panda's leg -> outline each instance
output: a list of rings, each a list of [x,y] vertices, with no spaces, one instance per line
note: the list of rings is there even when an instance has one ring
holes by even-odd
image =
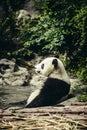
[[[36,90],[33,92],[32,92],[27,101],[27,103],[25,107],[27,108],[32,107],[37,107],[41,105],[40,91],[42,90],[38,89]]]
[[[32,92],[27,101],[27,105],[31,103],[29,102],[31,102],[39,95],[40,91],[40,89],[35,90],[34,92]]]

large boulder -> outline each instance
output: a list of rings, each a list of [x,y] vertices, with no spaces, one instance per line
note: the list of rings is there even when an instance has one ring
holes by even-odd
[[[17,65],[15,60],[1,59],[0,62],[0,85],[4,85],[5,87],[5,85],[16,86],[21,86],[27,83],[28,83],[29,78],[29,74],[27,69],[23,67],[21,67]]]

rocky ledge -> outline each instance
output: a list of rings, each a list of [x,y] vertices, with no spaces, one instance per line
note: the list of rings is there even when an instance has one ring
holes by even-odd
[[[6,59],[1,59],[0,62],[0,85],[3,86],[9,85],[10,86],[22,86],[27,84],[27,86],[29,81],[30,75],[28,71],[27,68],[19,66],[16,64],[16,60],[14,59],[10,60]]]

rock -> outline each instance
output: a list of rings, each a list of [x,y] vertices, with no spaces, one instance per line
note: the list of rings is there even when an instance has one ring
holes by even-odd
[[[7,72],[5,71],[11,71],[11,72],[15,70],[15,66],[16,66],[15,62],[10,60],[5,59],[1,59],[0,62],[0,73],[3,74]]]
[[[33,69],[30,68],[32,67],[26,68],[22,66],[21,67],[22,61],[20,65],[19,65],[15,59],[10,60],[6,59],[1,59],[0,62],[0,93],[2,100],[0,102],[2,105],[0,106],[3,106],[3,104],[7,104],[15,102],[19,102],[23,100],[26,100],[30,94],[30,93],[39,88],[42,86],[47,77],[40,75],[35,74]],[[79,79],[75,78],[69,80],[71,80],[71,88],[70,92],[71,94],[75,94],[75,96],[79,93],[81,93],[84,88],[87,92],[87,85],[83,85],[83,84]],[[58,105],[68,105],[78,100],[76,99],[78,98],[74,98],[74,97],[70,99],[68,99],[60,104]],[[34,60],[32,60],[32,63],[33,65],[39,62],[41,60],[38,58]],[[54,73],[54,77],[58,76],[58,74]],[[27,87],[22,87],[22,86],[26,86]],[[15,87],[12,87],[13,86]]]
[[[87,84],[83,84],[80,80],[81,79],[75,78],[71,79],[70,78],[71,84],[70,94],[71,93],[72,93],[76,95],[77,94],[82,93],[82,92],[87,90]]]
[[[35,7],[35,1],[33,0],[26,0],[24,5],[24,9],[27,10],[31,17],[31,18],[35,18],[38,13],[38,12]]]
[[[22,25],[25,25],[27,20],[31,19],[30,18],[30,15],[28,11],[23,9],[19,10],[16,12],[16,19],[17,19],[16,23],[18,26],[19,22],[21,22]]]
[[[20,67],[17,65],[15,60],[1,59],[0,62],[0,85],[5,85],[18,86],[18,85],[21,86],[25,84],[25,83],[29,83],[29,79],[28,76],[29,78],[29,73],[27,69],[23,67]]]
[[[76,97],[75,97],[68,99],[62,102],[55,106],[69,106],[73,103],[77,102],[78,101]]]

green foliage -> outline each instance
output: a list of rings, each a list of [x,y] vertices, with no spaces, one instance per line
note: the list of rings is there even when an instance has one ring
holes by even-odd
[[[24,5],[25,0],[13,0],[15,1],[11,0],[4,0],[0,1],[1,5],[3,5],[5,10],[6,9],[8,8],[13,10],[14,11],[18,10],[19,9],[23,8],[23,3]]]
[[[11,56],[11,53],[16,50],[16,44],[17,40],[16,38],[18,33],[19,33],[16,27],[15,11],[16,9],[17,11],[18,7],[19,9],[22,2],[23,4],[24,0],[18,0],[20,1],[16,0],[12,1],[14,0],[4,0],[0,2],[0,10],[1,8],[0,12],[1,10],[0,17],[0,57],[6,57]]]
[[[0,41],[5,42],[6,41],[10,41],[8,40],[12,41],[12,38],[13,40],[17,33],[16,25],[15,14],[14,10],[16,10],[24,0],[18,0],[20,1],[16,0],[12,1],[14,0],[3,0],[2,2],[1,0],[2,13],[1,11],[2,15],[0,18],[0,25],[1,23],[0,28]]]
[[[71,69],[72,67],[75,71],[76,69],[77,75],[81,80],[82,80],[86,82],[87,82],[87,54],[86,50],[87,46],[87,5],[82,7],[80,8],[82,9],[77,10],[76,14],[71,20],[69,26],[70,24],[71,29],[72,29],[70,33],[71,33],[70,35],[72,36],[72,40],[73,46],[71,49],[71,50],[72,51],[67,54],[70,55],[70,63]]]
[[[87,63],[85,67],[84,66],[84,69],[82,65],[77,72],[77,75],[82,81],[87,82]]]
[[[53,0],[35,0],[35,6],[40,12],[40,14],[35,18],[28,21],[27,27],[22,28],[20,35],[21,36],[20,38],[24,43],[22,47],[24,52],[25,51],[28,52],[28,51],[40,54],[42,55],[50,53],[53,54],[62,54],[66,53],[67,58],[68,57],[66,62],[69,69],[72,71],[72,68],[75,72],[76,70],[76,75],[80,77],[82,80],[86,82],[87,81],[87,77],[86,75],[87,71],[86,71],[87,57],[86,49],[87,47],[87,22],[87,4],[85,0],[84,1],[80,0],[79,2],[77,1],[58,0],[59,1]],[[20,53],[18,53],[20,56],[21,51],[21,49],[18,50]],[[26,55],[27,57],[27,52]]]
[[[21,8],[22,6],[23,0],[18,0],[20,1],[14,0],[2,0],[2,4],[4,8],[4,16],[0,21],[1,25],[0,28],[1,34],[0,41],[19,41],[20,45],[17,49],[17,50],[10,53],[9,52],[7,53],[13,55],[11,56],[23,57],[25,58],[34,56],[36,54],[44,55],[45,54],[62,54],[66,53],[66,60],[67,66],[71,71],[74,70],[81,79],[86,82],[87,80],[87,75],[86,77],[87,71],[87,65],[86,67],[87,61],[87,49],[86,51],[87,45],[87,0],[74,0],[76,1],[68,0],[34,0],[35,2],[35,7],[40,13],[33,19],[31,19],[31,18],[27,20],[25,25],[23,25],[21,19],[18,24],[17,26],[15,23],[15,11]]]
[[[44,16],[46,15],[42,16],[38,16],[38,22],[34,22],[36,21],[35,19],[29,21],[29,25],[27,25],[28,27],[27,32],[24,26],[24,29],[22,28],[20,36],[21,34],[21,40],[25,41],[24,42],[23,47],[22,45],[23,49],[33,51],[36,53],[38,52],[39,53],[56,53],[54,54],[58,53],[56,54],[60,53],[62,44],[64,44],[64,31],[63,33],[62,29],[64,25],[62,24],[56,23],[56,22],[55,18],[51,19],[52,18],[48,15]],[[33,22],[34,23],[34,27],[33,24]]]
[[[82,93],[84,94],[78,94],[77,97],[78,101],[83,102],[87,102],[87,92]]]
[[[15,27],[14,14],[11,7],[9,0],[5,0],[7,1],[2,1],[2,15],[3,13],[1,20],[0,33],[1,33],[0,38],[1,41],[9,40],[7,41],[11,40],[14,33]]]

